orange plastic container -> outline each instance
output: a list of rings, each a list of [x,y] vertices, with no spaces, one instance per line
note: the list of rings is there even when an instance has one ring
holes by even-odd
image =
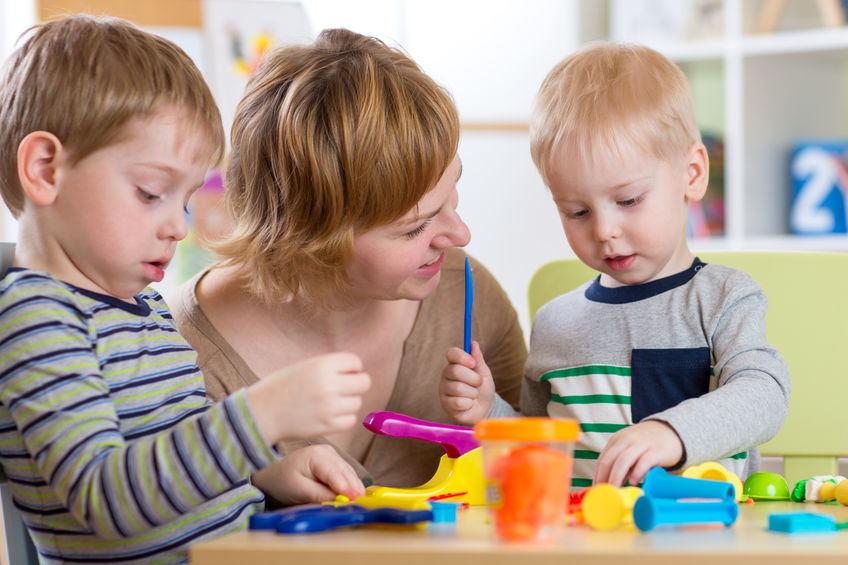
[[[498,536],[504,540],[517,541],[543,539],[552,536],[557,527],[563,525],[570,497],[571,474],[574,443],[580,433],[576,421],[545,418],[484,419],[475,426],[475,438],[481,442],[487,499]]]

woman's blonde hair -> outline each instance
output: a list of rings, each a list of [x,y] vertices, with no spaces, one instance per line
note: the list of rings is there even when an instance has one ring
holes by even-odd
[[[551,166],[564,149],[579,159],[591,159],[595,151],[602,149],[618,150],[623,142],[630,143],[659,158],[670,161],[681,157],[701,138],[695,116],[689,84],[684,74],[674,63],[653,49],[641,46],[603,42],[588,45],[557,64],[545,78],[536,97],[531,117],[531,155],[545,183],[549,184]]]
[[[214,150],[213,165],[220,161],[225,149],[225,137],[218,108],[208,86],[194,63],[180,48],[170,41],[142,30],[129,22],[115,18],[96,18],[82,14],[69,16],[30,28],[26,42],[12,54],[0,75],[0,192],[13,215],[17,217],[23,211],[24,193],[17,174],[17,150],[21,141],[32,131],[46,131],[55,135],[72,157],[73,163],[118,140],[128,122],[134,118],[150,116],[166,104],[172,104],[186,111],[189,117],[206,130],[210,147]]]
[[[431,79],[408,56],[378,40],[343,29],[324,30],[313,44],[279,48],[264,55],[237,109],[231,133],[232,150],[226,168],[227,205],[234,226],[230,235],[213,246],[227,265],[236,265],[244,272],[249,291],[268,303],[300,293],[316,304],[344,287],[353,257],[353,240],[356,233],[395,221],[413,208],[425,193],[435,185],[457,152],[459,133],[458,115],[451,96]]]

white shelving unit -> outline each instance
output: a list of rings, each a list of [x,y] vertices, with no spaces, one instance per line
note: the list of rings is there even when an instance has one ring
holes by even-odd
[[[720,81],[720,88],[705,90],[722,93],[718,103],[724,147],[725,206],[725,236],[693,241],[695,248],[848,250],[848,235],[816,236],[794,236],[789,233],[788,221],[792,190],[789,161],[793,145],[802,141],[848,138],[848,79],[848,27],[822,28],[816,1],[790,0],[786,3],[787,16],[802,14],[800,29],[783,30],[780,24],[774,32],[759,34],[753,32],[764,0],[723,0],[723,36],[699,40],[647,43],[678,63],[694,82],[699,75],[711,75],[706,80]],[[696,108],[717,102],[699,100],[696,87]]]

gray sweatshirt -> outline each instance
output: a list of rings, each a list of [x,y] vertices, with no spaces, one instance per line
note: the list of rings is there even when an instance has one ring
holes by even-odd
[[[772,438],[779,430],[787,414],[790,383],[788,368],[780,353],[766,341],[767,299],[761,287],[746,273],[721,265],[703,263],[696,259],[689,270],[645,284],[612,288],[602,287],[597,278],[543,306],[534,318],[521,398],[522,415],[575,418],[581,425],[581,437],[576,446],[573,487],[589,486],[597,457],[614,431],[646,419],[662,420],[672,426],[682,440],[685,456],[676,468],[717,460],[742,479],[758,465],[756,446]]]

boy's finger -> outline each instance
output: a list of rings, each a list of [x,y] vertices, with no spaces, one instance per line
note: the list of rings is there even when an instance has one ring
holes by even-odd
[[[449,364],[456,364],[473,369],[475,365],[475,362],[473,357],[461,349],[456,347],[452,347],[446,353],[446,358]]]

